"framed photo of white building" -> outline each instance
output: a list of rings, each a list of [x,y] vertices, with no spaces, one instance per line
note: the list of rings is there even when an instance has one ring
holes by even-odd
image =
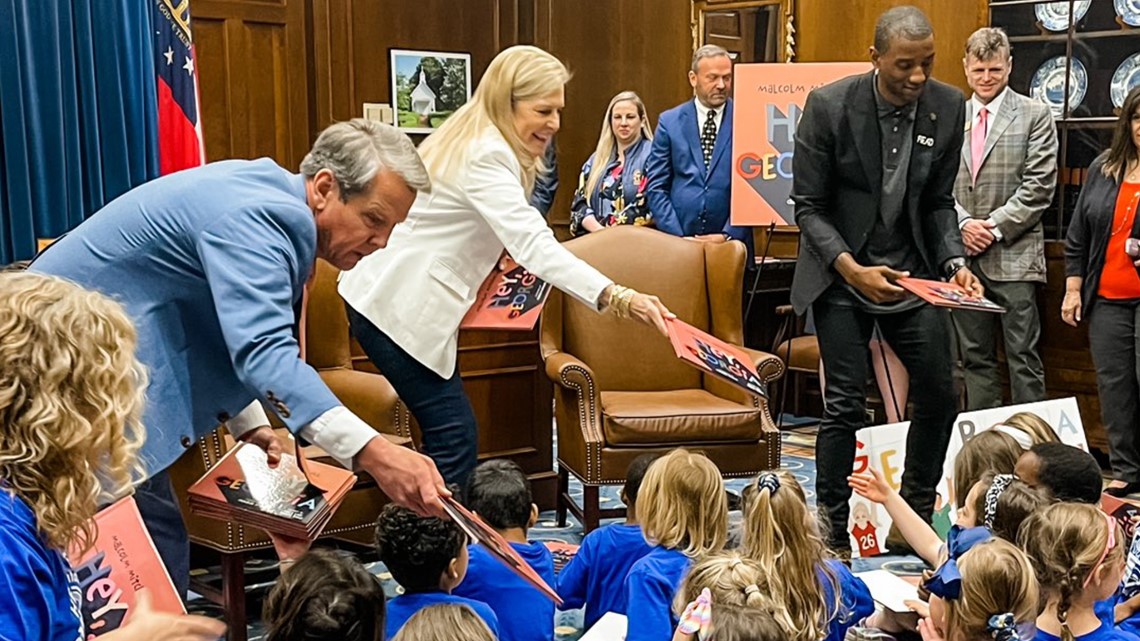
[[[390,58],[392,107],[396,126],[409,133],[430,133],[440,126],[445,120],[470,99],[472,90],[470,54],[396,49],[390,49]]]

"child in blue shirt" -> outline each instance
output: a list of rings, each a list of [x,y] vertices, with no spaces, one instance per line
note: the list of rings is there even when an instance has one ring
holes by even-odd
[[[467,539],[465,534],[453,521],[430,517],[421,517],[408,509],[390,503],[380,512],[376,529],[376,544],[380,559],[405,592],[390,600],[387,607],[386,638],[393,638],[407,620],[421,609],[440,603],[456,603],[468,606],[481,617],[493,633],[499,634],[498,619],[487,603],[452,594],[454,588],[463,581],[468,569]]]
[[[1055,503],[1037,512],[1023,523],[1018,539],[1031,561],[1046,605],[1036,621],[1038,641],[1056,641],[1060,639],[1082,641],[1139,641],[1135,635],[1116,628],[1097,616],[1094,604],[1110,598],[1115,592],[1122,578],[1124,567],[1124,541],[1122,532],[1115,520],[1093,505],[1074,503]]]
[[[743,555],[759,563],[768,579],[768,592],[774,602],[782,606],[781,616],[790,641],[840,641],[845,638],[846,630],[874,612],[875,607],[867,586],[842,563],[826,557],[826,548],[814,517],[807,505],[804,491],[793,475],[785,471],[761,472],[743,491],[744,519]]]
[[[676,449],[651,463],[645,475],[638,501],[638,514],[644,536],[653,546],[650,552],[633,564],[625,580],[627,595],[626,615],[630,622],[626,641],[669,641],[678,623],[678,614],[672,608],[673,599],[694,558],[723,549],[727,534],[727,501],[720,471],[706,456],[681,449]]]
[[[607,612],[626,614],[626,596],[624,580],[633,564],[651,550],[643,535],[637,517],[637,497],[645,472],[657,455],[645,454],[635,458],[629,465],[621,497],[626,506],[626,519],[624,523],[608,525],[589,533],[584,539],[577,553],[559,575],[557,591],[564,601],[561,609],[576,609],[585,605],[584,626],[588,629]]]
[[[541,542],[528,542],[527,530],[537,522],[538,511],[532,500],[531,487],[526,475],[517,464],[505,459],[492,459],[479,464],[469,478],[465,493],[467,506],[506,539],[513,549],[550,585],[554,585],[553,556]],[[469,545],[470,565],[466,579],[455,588],[455,594],[486,602],[496,614],[500,623],[498,636],[501,641],[552,641],[554,634],[554,603],[538,590],[512,572],[481,546]]]

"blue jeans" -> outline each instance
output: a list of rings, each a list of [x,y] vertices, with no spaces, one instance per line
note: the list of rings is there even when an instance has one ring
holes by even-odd
[[[346,304],[351,331],[369,358],[388,380],[420,426],[423,452],[432,458],[445,481],[463,488],[476,464],[478,447],[476,419],[458,372],[458,366],[449,378],[443,378],[408,354],[362,315]]]

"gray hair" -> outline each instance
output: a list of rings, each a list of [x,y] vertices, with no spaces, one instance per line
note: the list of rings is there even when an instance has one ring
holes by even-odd
[[[905,5],[892,8],[881,14],[876,23],[874,34],[874,47],[880,55],[887,53],[891,42],[901,37],[911,41],[923,40],[934,35],[933,28],[926,15],[919,9],[913,6]]]
[[[720,57],[730,57],[728,51],[721,46],[710,44],[706,44],[697,49],[693,54],[691,66],[691,70],[694,74],[698,72],[698,64],[702,59]]]
[[[382,170],[394,172],[413,190],[428,192],[431,188],[429,175],[411,139],[393,126],[360,118],[345,122],[335,123],[321,132],[312,148],[301,162],[300,171],[309,180],[325,168],[331,171],[338,185],[342,202],[367,190],[374,177]]]
[[[965,52],[967,56],[972,56],[978,60],[985,61],[991,60],[996,56],[1000,56],[1004,59],[1008,59],[1011,54],[1011,46],[1006,33],[1003,29],[994,27],[980,28],[970,36],[966,43]]]

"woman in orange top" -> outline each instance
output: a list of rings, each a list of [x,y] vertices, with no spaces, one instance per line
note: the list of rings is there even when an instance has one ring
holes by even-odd
[[[1088,318],[1091,354],[1096,368],[1103,424],[1108,435],[1110,458],[1115,478],[1105,492],[1117,497],[1140,492],[1140,356],[1137,349],[1137,337],[1140,327],[1140,227],[1137,221],[1137,207],[1140,200],[1140,86],[1130,91],[1124,102],[1110,148],[1093,161],[1079,196],[1066,239],[1066,290],[1061,311],[1064,322],[1074,326]]]

